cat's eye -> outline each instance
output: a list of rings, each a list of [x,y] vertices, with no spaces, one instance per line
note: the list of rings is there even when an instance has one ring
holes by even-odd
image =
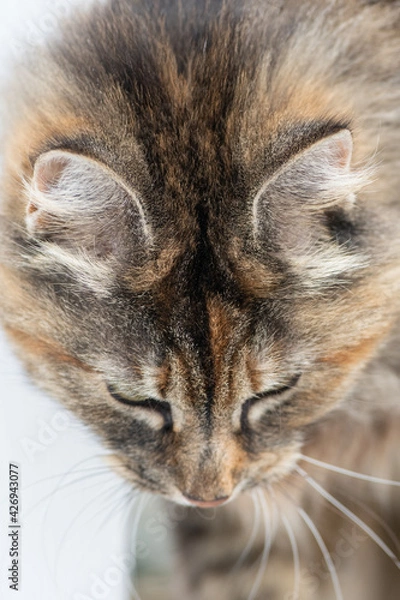
[[[162,417],[162,429],[165,431],[171,431],[173,427],[173,422],[171,408],[169,402],[157,400],[153,398],[148,398],[140,400],[133,399],[126,396],[117,391],[117,390],[112,384],[107,384],[107,388],[113,399],[122,404],[141,409],[144,417],[147,411],[148,419],[143,419],[152,424],[152,419],[155,415]],[[157,422],[153,418],[153,423]]]
[[[263,414],[281,404],[290,397],[293,390],[300,380],[301,374],[296,374],[284,385],[279,386],[258,394],[246,400],[242,407],[241,418],[241,425],[242,429],[252,423],[256,422]]]

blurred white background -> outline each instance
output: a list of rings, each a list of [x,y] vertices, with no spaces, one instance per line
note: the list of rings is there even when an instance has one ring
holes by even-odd
[[[128,532],[135,524],[137,512],[134,505],[127,528],[128,503],[132,493],[120,479],[104,467],[104,450],[87,430],[57,403],[48,398],[30,383],[12,352],[2,332],[0,334],[0,599],[18,598],[22,600],[124,600],[137,597],[130,583],[130,573],[133,563]],[[6,73],[23,48],[29,52],[44,36],[54,34],[60,19],[65,17],[81,0],[19,0],[13,3],[6,0],[0,0],[0,85],[4,85]],[[20,473],[19,594],[9,588],[10,546],[8,473],[10,462],[18,464]],[[136,506],[144,501],[138,499]]]

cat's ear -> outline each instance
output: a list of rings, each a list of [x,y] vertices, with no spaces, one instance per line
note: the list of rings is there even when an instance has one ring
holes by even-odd
[[[268,214],[269,201],[280,203],[282,207],[290,206],[294,209],[303,208],[307,210],[323,210],[337,205],[348,206],[354,202],[355,193],[365,182],[364,174],[350,168],[353,147],[352,136],[349,130],[345,129],[319,141],[295,156],[279,169],[277,173],[265,182],[255,197],[253,204],[253,220],[254,232],[256,236]]]
[[[114,173],[100,163],[86,157],[66,151],[49,151],[40,156],[35,164],[32,179],[28,187],[28,202],[26,212],[26,224],[28,232],[32,236],[49,240],[71,248],[76,247],[99,254],[116,249],[115,237],[118,233],[123,243],[124,230],[129,228],[130,238],[146,244],[150,241],[151,233],[139,196],[128,188]]]
[[[139,195],[133,191],[107,167],[92,159],[71,152],[55,150],[45,153],[36,160],[32,177],[27,186],[28,197],[25,218],[28,235],[37,241],[41,268],[48,272],[60,265],[72,273],[75,278],[103,293],[111,286],[117,273],[125,268],[145,265],[152,242],[151,229]]]

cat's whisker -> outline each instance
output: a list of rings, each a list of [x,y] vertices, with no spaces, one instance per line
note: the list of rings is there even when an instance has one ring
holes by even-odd
[[[108,501],[108,505],[105,509],[107,512],[107,508],[110,507],[110,511],[107,513],[105,513],[103,518],[100,522],[96,531],[93,537],[95,538],[104,525],[109,519],[110,514],[115,517],[118,516],[124,507],[131,507],[138,498],[140,492],[137,490],[128,489],[118,498],[112,497],[111,501]],[[123,489],[120,487],[122,494]]]
[[[29,511],[28,516],[42,503],[48,500],[47,506],[43,515],[43,526],[45,522],[56,494],[63,490],[70,488],[68,491],[68,496],[78,493],[79,494],[85,493],[98,486],[108,485],[113,479],[112,473],[102,473],[103,478],[105,476],[108,478],[99,480],[97,479],[97,474],[90,474],[67,483],[62,486],[57,486],[57,488],[45,496]],[[88,483],[91,479],[96,479],[98,480],[82,487],[82,482]],[[76,484],[81,484],[75,489],[72,487]]]
[[[264,523],[264,546],[258,571],[255,580],[247,600],[254,600],[259,590],[267,565],[271,546],[272,534],[272,524],[268,506],[267,504],[262,490],[257,490],[257,494],[259,499],[260,507],[262,511]]]
[[[118,490],[122,490],[125,485],[125,481],[119,481],[110,487],[107,487],[104,491],[104,495],[100,490],[100,493],[96,494],[96,504],[100,498],[103,501],[101,507],[90,515],[88,519],[82,524],[82,528],[86,530],[88,523],[96,519],[97,515],[106,512],[111,503],[112,507],[116,501],[115,495],[118,493]],[[61,551],[64,544],[74,526],[88,510],[92,509],[94,497],[91,497],[88,501],[79,511],[66,528],[62,537],[57,547],[56,552],[57,558],[54,569],[55,576],[55,580],[57,580],[58,570],[58,566],[60,561]]]
[[[71,483],[77,482],[85,479],[86,475],[85,474],[93,475],[106,473],[110,473],[110,467],[106,465],[102,466],[99,465],[98,467],[90,467],[86,469],[81,469],[71,472],[71,476],[77,474],[84,474],[80,478],[74,479]],[[50,482],[61,478],[66,474],[64,472],[45,477],[40,479],[33,482],[26,486],[24,486],[24,490],[28,490],[38,485],[43,485],[43,483]]]
[[[339,510],[344,515],[348,517],[351,521],[357,525],[374,541],[393,562],[398,569],[400,569],[400,560],[375,531],[374,531],[353,512],[340,502],[319,484],[306,472],[300,467],[296,465],[295,469],[299,475],[301,475],[307,482],[312,487],[331,504]]]
[[[110,454],[96,454],[90,456],[83,460],[76,463],[66,472],[56,473],[46,477],[41,478],[33,482],[28,485],[24,486],[24,490],[27,490],[38,485],[55,479],[62,478],[69,475],[73,475],[76,473],[91,473],[103,471],[104,472],[110,472],[110,466],[105,463],[101,464],[94,465],[90,467],[79,469],[74,468],[81,465],[82,465],[89,461],[101,459],[106,459]]]
[[[56,495],[62,491],[68,490],[70,495],[74,493],[75,487],[88,482],[91,480],[98,480],[93,483],[84,487],[76,487],[76,489],[83,490],[87,490],[102,484],[102,478],[107,477],[111,475],[109,470],[105,470],[97,473],[88,473],[67,481],[63,486],[58,485],[47,494],[46,494],[39,499],[26,514],[26,516],[30,516],[34,511],[49,499],[49,505],[50,507],[51,501]]]
[[[291,546],[293,558],[294,580],[293,585],[292,600],[299,600],[300,578],[300,561],[299,550],[293,528],[287,518],[282,512],[279,507],[275,492],[273,488],[271,488],[271,494],[274,501],[274,504],[278,511],[280,518],[288,536],[289,541]]]
[[[106,458],[109,454],[100,454],[98,455],[93,455],[83,460],[76,463],[66,471],[61,472],[50,475],[36,480],[26,485],[23,486],[24,491],[29,490],[34,487],[50,481],[62,478],[66,478],[70,475],[81,473],[93,473],[102,471],[105,472],[110,472],[110,466],[106,464],[102,464],[96,465],[89,467],[80,469],[76,469],[77,466],[82,465],[89,461],[94,460]]]
[[[44,496],[39,499],[33,506],[24,516],[28,517],[40,506],[47,500],[51,501],[52,498],[62,490],[64,490],[76,484],[90,479],[94,479],[100,477],[108,476],[112,476],[112,474],[108,468],[108,471],[103,471],[99,473],[90,473],[84,476],[82,476],[71,481],[69,481],[63,485],[58,485],[50,492]],[[83,490],[89,489],[98,485],[101,485],[102,481],[97,481],[91,486],[86,486]],[[46,510],[47,511],[50,505],[49,501],[49,505]],[[82,489],[80,487],[80,492]]]
[[[139,494],[138,490],[127,489],[123,489],[127,486],[123,486],[112,491],[111,498],[108,494],[105,502],[106,506],[103,506],[101,510],[97,511],[96,514],[90,517],[86,524],[96,518],[99,513],[104,513],[103,517],[98,524],[91,538],[90,542],[87,546],[91,545],[95,539],[103,529],[104,525],[108,522],[110,518],[115,519],[120,515],[121,511],[125,508],[131,507],[137,499]],[[116,495],[120,489],[121,494],[118,498]]]
[[[112,483],[112,479],[104,482],[105,487],[97,493],[95,497],[92,496],[86,504],[79,510],[77,514],[72,520],[65,531],[61,540],[58,546],[60,555],[61,549],[70,532],[74,526],[82,517],[85,513],[93,508],[93,503],[95,499],[96,507],[100,501],[100,508],[96,511],[92,512],[86,520],[82,524],[81,528],[86,530],[89,523],[96,520],[97,516],[107,512],[108,514],[108,507],[115,508],[116,503],[120,503],[119,495],[128,484],[123,480]],[[85,490],[90,489],[95,486],[90,486],[90,488],[85,488]],[[56,575],[57,573],[57,564],[56,566]],[[109,485],[110,481],[113,485]],[[96,533],[91,537],[95,537]]]
[[[119,498],[115,498],[113,493],[111,501],[108,501],[106,506],[102,508],[101,512],[104,512],[104,517],[99,523],[89,542],[86,546],[88,548],[92,545],[94,540],[102,530],[104,525],[110,518],[114,519],[119,516],[121,512],[125,509],[126,513],[125,518],[122,520],[127,523],[131,511],[138,500],[141,492],[133,488],[128,482],[122,481],[121,493],[128,484],[129,489],[125,489],[125,492]],[[130,591],[133,594],[132,599],[137,600],[141,600],[133,585],[132,580],[129,581]],[[132,566],[135,566],[135,556],[132,554]],[[100,512],[99,510],[94,516],[89,519],[91,522]],[[122,530],[126,530],[125,526]]]
[[[114,502],[119,504],[123,498],[130,498],[132,491],[131,486],[129,486],[129,489],[126,489],[129,484],[126,482],[122,481],[117,483],[113,486],[111,488],[107,488],[102,498],[104,502],[102,507],[97,511],[90,515],[88,519],[85,521],[84,526],[96,519],[97,515],[104,513],[104,510],[107,510],[108,506],[113,504]],[[104,517],[101,522],[106,521]],[[136,491],[136,496],[138,493]]]
[[[352,502],[356,504],[360,507],[371,517],[372,517],[387,534],[392,541],[400,555],[400,540],[396,535],[393,530],[383,518],[379,515],[370,507],[366,504],[358,499],[355,498],[346,491],[340,490],[343,495]]]
[[[79,487],[79,493],[85,492],[100,485],[102,486],[107,485],[107,491],[109,490],[108,483],[113,481],[115,475],[108,469],[99,473],[91,473],[68,482],[62,486],[56,486],[56,489],[36,503],[33,508],[29,511],[28,516],[40,505],[45,501],[49,500],[42,517],[42,530],[46,532],[46,521],[47,521],[51,506],[51,502],[54,498],[55,494],[58,493],[62,490],[82,481],[87,481],[94,478],[97,479],[92,485],[87,485],[83,488]],[[61,542],[58,544],[56,552],[57,559],[54,568],[55,578],[57,574],[57,567],[64,542],[67,537],[69,532],[75,523],[92,504],[93,499],[92,497],[82,510],[74,517],[64,533]],[[118,480],[112,488],[112,492],[122,484]],[[45,549],[48,545],[44,544],[44,554],[46,554]],[[102,479],[105,475],[108,476],[106,480]],[[102,478],[99,480],[98,478],[100,474]]]
[[[398,481],[381,478],[360,473],[353,471],[315,459],[301,453],[300,458],[306,462],[333,472],[373,483],[397,487],[400,487],[400,482]]]
[[[251,495],[254,511],[254,520],[253,525],[250,536],[245,547],[240,556],[231,570],[231,574],[232,574],[239,570],[248,556],[254,544],[259,529],[260,523],[260,505],[258,495],[253,491]]]
[[[322,537],[320,533],[312,520],[308,514],[300,507],[296,507],[299,514],[311,532],[317,543],[319,547],[324,558],[325,562],[330,574],[333,587],[335,592],[336,600],[344,600],[340,584],[338,577],[332,558]]]
[[[139,500],[132,524],[132,528],[131,532],[132,540],[130,548],[131,553],[134,558],[133,562],[134,572],[136,569],[136,553],[135,549],[137,541],[138,530],[141,517],[146,503],[148,499],[148,494],[144,493]],[[133,577],[132,575],[131,588],[131,592],[133,600],[141,600],[133,581]],[[135,504],[134,502],[131,510],[133,511]]]
[[[293,559],[294,579],[292,596],[293,600],[299,600],[300,574],[300,562],[298,545],[295,536],[294,531],[288,520],[285,515],[281,514],[281,519],[288,536],[292,551]]]

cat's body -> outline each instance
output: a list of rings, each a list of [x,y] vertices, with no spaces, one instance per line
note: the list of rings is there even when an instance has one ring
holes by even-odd
[[[269,501],[283,507],[288,519],[297,514],[304,530],[296,529],[302,556],[301,599],[328,598],[339,590],[330,561],[307,532],[307,515],[295,511],[299,505],[315,520],[333,556],[338,542],[343,554],[340,575],[346,598],[397,598],[400,579],[386,531],[381,546],[357,538],[350,550],[339,532],[359,525],[344,520],[339,527],[325,496],[324,510],[302,469],[323,476],[325,487],[350,506],[370,494],[372,504],[394,533],[398,524],[397,489],[377,483],[355,482],[347,476],[327,473],[305,462],[293,473],[300,451],[346,468],[398,481],[399,379],[400,346],[396,332],[400,306],[400,168],[400,3],[344,1],[333,2],[189,1],[163,0],[148,2],[113,1],[64,27],[63,39],[41,53],[22,71],[7,145],[1,231],[2,318],[6,328],[35,379],[91,425],[115,452],[118,469],[136,485],[186,505],[216,506],[236,496],[238,500],[221,509],[221,529],[225,513],[248,515],[245,490],[269,488]],[[222,531],[213,539],[213,525],[181,525],[188,582],[183,597],[242,600],[257,579],[252,598],[289,598],[294,585],[285,568],[295,548],[279,530],[265,577],[258,581],[254,567],[257,545],[233,576],[230,570],[245,544],[237,519],[237,544],[228,518],[228,544]],[[358,567],[367,560],[373,583],[358,584]],[[367,516],[374,530],[385,528]],[[313,560],[319,564],[319,576],[312,573]],[[203,547],[211,539],[212,554]]]

